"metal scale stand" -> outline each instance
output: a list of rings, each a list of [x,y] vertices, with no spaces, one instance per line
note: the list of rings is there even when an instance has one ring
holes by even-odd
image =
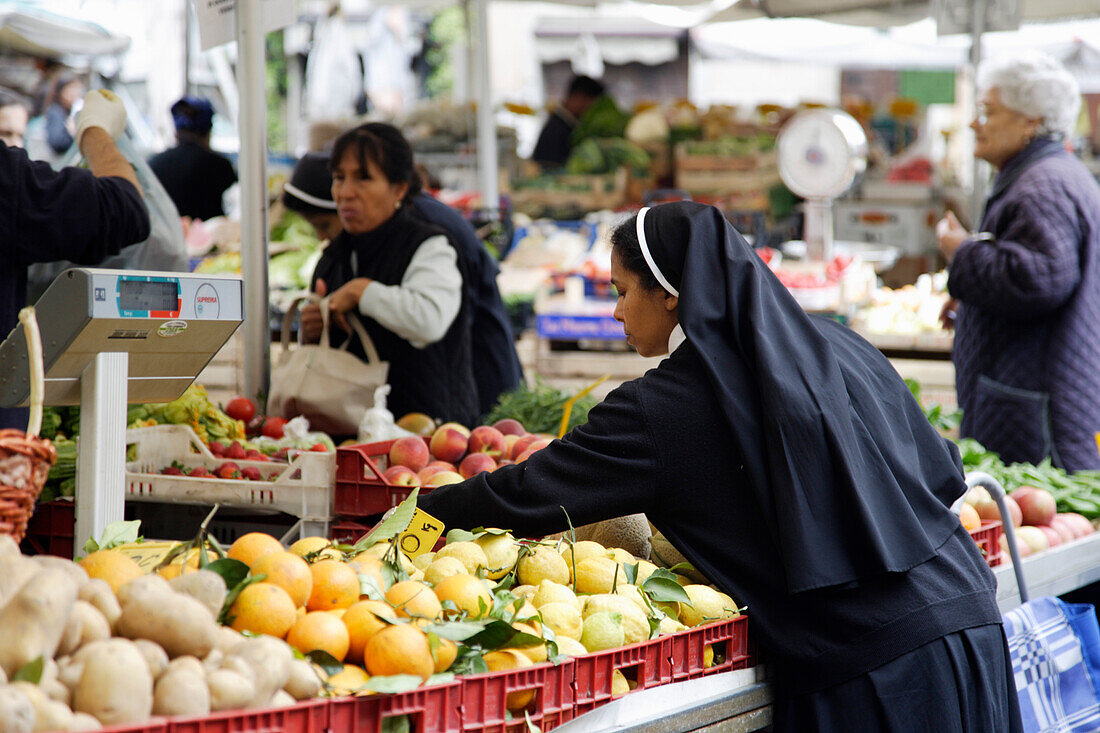
[[[46,405],[80,405],[80,445],[76,478],[76,520],[74,548],[81,548],[87,539],[99,536],[108,523],[123,519],[126,445],[125,440],[127,403],[168,402],[180,396],[238,328],[243,318],[243,285],[240,278],[191,274],[76,268],[60,273],[35,305],[43,344]],[[12,407],[29,405],[30,383],[25,339],[19,324],[0,345],[0,406]]]

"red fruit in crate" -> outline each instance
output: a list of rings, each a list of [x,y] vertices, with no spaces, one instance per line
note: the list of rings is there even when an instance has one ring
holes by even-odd
[[[504,435],[498,429],[488,426],[478,426],[471,432],[468,443],[468,449],[470,453],[485,453],[495,458],[503,456],[507,446]]]
[[[248,398],[239,396],[229,401],[226,406],[225,412],[231,419],[243,421],[247,423],[255,416],[256,412],[255,404]]]
[[[403,437],[394,441],[388,455],[391,466],[406,466],[415,473],[425,467],[431,459],[427,443],[420,437]]]
[[[315,452],[329,452],[328,448],[325,444],[321,443],[315,443],[310,449],[310,451]]]
[[[486,471],[494,471],[497,467],[496,462],[490,454],[482,452],[471,453],[464,458],[460,464],[458,473],[464,478],[470,478],[479,473]]]
[[[236,460],[246,459],[247,453],[241,443],[237,441],[235,441],[229,445],[225,451],[224,457]]]
[[[271,459],[284,462],[288,461],[288,450],[290,449],[284,447],[279,449],[272,454]]]
[[[451,422],[435,430],[430,441],[430,450],[432,455],[439,460],[453,463],[460,460],[466,454],[468,446],[469,432],[463,433]]]
[[[262,474],[256,466],[247,466],[242,468],[240,472],[242,479],[258,481],[263,480]]]
[[[491,426],[504,435],[516,435],[521,436],[527,433],[520,421],[510,418],[505,418],[496,422]]]
[[[220,442],[216,441],[213,441],[208,444],[208,448],[213,455],[217,457],[223,457],[226,449],[224,445]]]
[[[284,427],[287,420],[281,417],[268,417],[264,421],[260,432],[265,436],[278,440],[284,437]]]
[[[240,468],[236,463],[230,462],[226,462],[217,467],[215,472],[218,477],[224,479],[232,479],[240,477]]]
[[[212,475],[206,467],[202,466],[198,466],[191,469],[187,475],[191,477],[209,477]]]
[[[403,486],[421,486],[421,481],[417,474],[409,467],[401,465],[397,465],[389,468],[384,474],[385,480],[392,485]]]
[[[262,427],[266,419],[264,416],[257,416],[246,422],[246,433],[249,437],[253,437],[261,435]]]
[[[265,460],[266,456],[258,450],[254,449],[247,449],[245,459],[248,460]]]
[[[176,476],[185,475],[181,469],[175,466],[170,466],[163,469],[162,468],[161,475],[174,475]]]

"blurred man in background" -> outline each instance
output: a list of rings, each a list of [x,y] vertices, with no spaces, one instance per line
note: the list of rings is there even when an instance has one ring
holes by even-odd
[[[180,216],[204,220],[224,215],[223,198],[225,192],[238,180],[231,161],[210,149],[210,140],[214,110],[210,102],[203,97],[186,96],[174,103],[171,110],[177,136],[177,146],[149,158],[149,165],[166,190],[176,207]]]
[[[575,76],[570,83],[565,97],[551,112],[541,132],[531,158],[546,169],[560,168],[566,163],[572,148],[570,139],[573,131],[584,112],[605,93],[605,87],[601,82],[586,76]]]

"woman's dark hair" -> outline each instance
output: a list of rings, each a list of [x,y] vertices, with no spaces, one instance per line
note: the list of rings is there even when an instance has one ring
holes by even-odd
[[[368,160],[374,162],[391,184],[408,183],[408,189],[403,200],[407,202],[422,190],[422,182],[414,167],[412,148],[406,139],[396,127],[383,123],[366,123],[341,134],[333,144],[329,167],[334,171],[347,150],[353,147],[356,151],[360,168],[365,173],[368,168]]]
[[[641,250],[640,243],[637,234],[637,214],[618,225],[613,231],[610,238],[613,255],[618,256],[621,263],[628,270],[637,276],[641,286],[647,290],[664,290],[650,269]]]

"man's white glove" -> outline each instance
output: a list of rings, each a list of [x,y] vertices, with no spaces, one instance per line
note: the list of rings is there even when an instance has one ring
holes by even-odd
[[[113,139],[117,139],[125,129],[127,116],[124,105],[119,97],[111,91],[104,89],[97,89],[88,93],[84,99],[83,107],[77,117],[76,124],[76,139],[79,144],[85,131],[91,127],[99,127],[106,131]]]

